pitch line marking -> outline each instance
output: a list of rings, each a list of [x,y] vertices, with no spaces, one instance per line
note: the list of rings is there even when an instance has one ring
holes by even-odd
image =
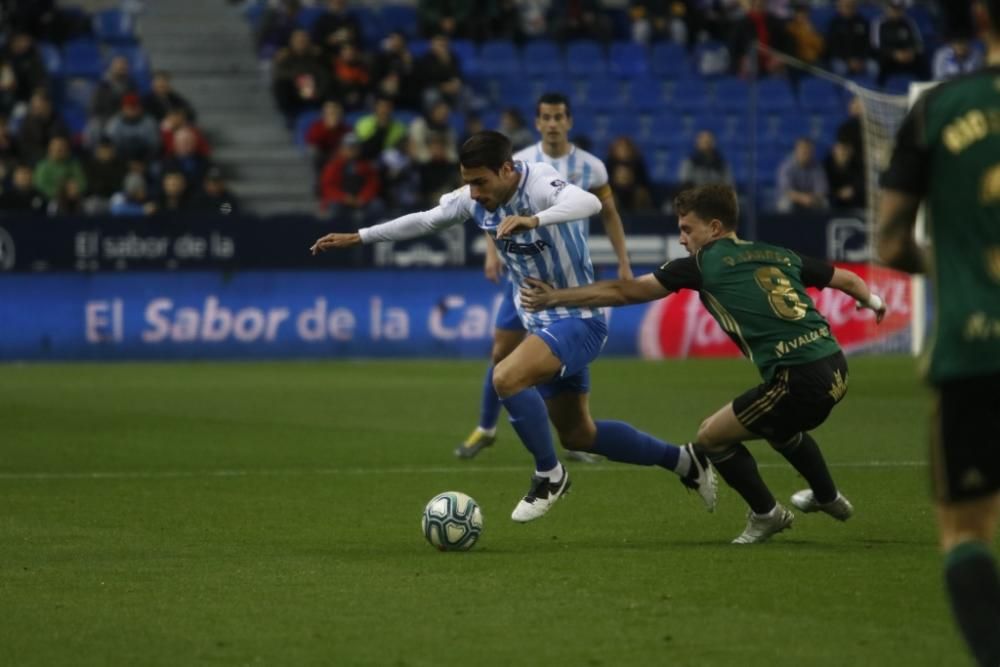
[[[345,475],[371,475],[473,473],[507,473],[524,472],[531,468],[527,466],[409,466],[374,468],[351,467],[347,468],[283,469],[230,469],[182,471],[172,470],[101,472],[0,472],[0,481],[99,480],[184,479],[209,478],[278,477],[330,476]],[[914,468],[927,466],[927,461],[871,461],[863,462],[829,463],[830,468],[876,469],[881,468]],[[636,471],[647,468],[644,466],[610,465],[592,465],[583,469],[590,472],[613,472]],[[759,463],[760,468],[791,468],[786,463]]]

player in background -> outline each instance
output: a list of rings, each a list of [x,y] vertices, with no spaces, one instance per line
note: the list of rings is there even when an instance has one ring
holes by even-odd
[[[1000,579],[991,549],[1000,512],[1000,235],[1000,0],[975,4],[975,14],[988,46],[987,68],[941,84],[922,95],[906,117],[898,133],[889,169],[883,176],[877,245],[880,257],[887,265],[912,273],[929,271],[935,286],[935,331],[925,370],[935,396],[931,429],[931,468],[941,548],[944,554],[944,578],[954,618],[979,665],[1000,666]],[[913,236],[920,202],[926,203],[926,220],[932,242],[928,258]]]
[[[592,450],[616,461],[666,468],[676,473],[685,485],[696,490],[711,511],[716,501],[715,478],[705,458],[689,446],[680,447],[660,441],[621,422],[592,420],[589,410],[589,363],[596,358],[607,339],[605,312],[596,308],[553,308],[530,313],[524,310],[516,292],[514,302],[528,335],[494,370],[493,384],[519,438],[535,459],[535,471],[528,492],[513,510],[512,519],[524,523],[544,515],[569,487],[569,474],[556,456],[548,421],[554,425],[564,448]],[[598,197],[566,182],[548,164],[513,161],[510,140],[498,132],[484,131],[472,135],[460,149],[460,166],[464,187],[443,196],[437,208],[410,214],[352,233],[330,233],[313,244],[312,253],[364,243],[403,240],[435,232],[471,219],[490,236],[517,284],[532,276],[566,287],[592,283],[593,271],[584,231],[588,218],[600,210]]]
[[[825,319],[817,310],[805,287],[833,287],[844,292],[875,312],[880,323],[886,308],[856,274],[777,246],[740,240],[736,234],[738,207],[736,192],[727,185],[707,185],[680,192],[673,203],[679,217],[680,240],[691,256],[669,262],[654,272],[631,280],[604,281],[569,289],[556,289],[531,276],[521,291],[521,302],[531,312],[553,308],[619,306],[656,300],[683,289],[698,290],[702,303],[735,343],[757,367],[764,383],[739,396],[702,422],[695,439],[722,478],[742,496],[750,508],[746,529],[732,542],[741,544],[761,542],[790,526],[795,516],[777,501],[759,474],[756,461],[742,442],[764,438],[805,478],[811,488],[794,493],[790,502],[804,512],[822,511],[843,522],[853,514],[853,506],[838,490],[815,440],[807,433],[822,424],[847,391],[848,376],[846,360]]]
[[[573,145],[568,139],[573,122],[569,99],[561,93],[546,93],[540,97],[536,105],[535,125],[542,138],[537,144],[524,148],[513,156],[515,160],[547,163],[559,172],[562,179],[596,195],[602,202],[601,217],[605,232],[616,254],[619,278],[626,279],[632,276],[623,227],[608,180],[607,168],[598,157]],[[516,348],[526,335],[514,304],[514,287],[510,280],[504,280],[502,262],[488,234],[483,272],[488,279],[503,286],[503,297],[497,313],[490,364],[485,375],[481,395],[479,424],[462,444],[455,449],[455,456],[466,459],[474,458],[483,448],[493,445],[496,439],[496,428],[502,405],[492,383],[493,368]],[[583,451],[568,450],[565,458],[593,463],[598,458]]]

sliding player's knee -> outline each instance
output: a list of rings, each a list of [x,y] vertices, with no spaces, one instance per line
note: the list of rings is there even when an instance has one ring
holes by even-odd
[[[596,427],[592,421],[591,422],[576,424],[570,427],[557,428],[558,436],[561,444],[565,449],[572,450],[588,450],[592,449],[596,436]]]
[[[725,443],[718,438],[715,432],[711,418],[703,420],[698,430],[696,439],[697,443],[709,453],[719,450],[724,450],[729,443]]]

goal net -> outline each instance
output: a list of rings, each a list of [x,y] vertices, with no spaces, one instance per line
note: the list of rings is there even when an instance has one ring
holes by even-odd
[[[798,88],[800,107],[804,110],[817,108],[802,97],[812,90],[805,82],[811,79],[822,79],[838,87],[846,97],[856,99],[860,104],[860,114],[866,190],[866,204],[863,210],[857,212],[857,227],[864,230],[865,242],[862,248],[852,249],[849,257],[840,258],[862,263],[865,280],[890,304],[890,315],[880,327],[864,312],[859,325],[864,329],[859,337],[862,342],[854,347],[873,352],[905,352],[917,350],[923,335],[923,323],[925,315],[923,285],[879,264],[874,254],[877,218],[880,197],[879,181],[890,160],[897,132],[912,102],[908,95],[887,93],[876,89],[872,83],[863,83],[845,78],[826,70],[803,62],[788,54],[761,46],[768,55],[784,63],[789,80]],[[830,150],[834,137],[828,133],[816,137],[820,157]]]

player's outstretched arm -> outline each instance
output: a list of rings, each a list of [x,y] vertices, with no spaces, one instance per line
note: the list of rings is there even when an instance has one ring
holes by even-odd
[[[589,307],[620,306],[648,302],[667,296],[670,292],[651,273],[636,279],[601,281],[584,286],[556,290],[551,285],[528,276],[520,289],[521,304],[529,311],[538,311],[558,307]]]
[[[360,234],[356,233],[332,233],[324,236],[319,239],[311,246],[310,251],[314,255],[333,249],[350,247],[362,243]]]
[[[433,233],[462,222],[472,215],[472,201],[469,195],[469,190],[467,186],[442,196],[438,206],[429,210],[408,214],[380,224],[360,229],[358,233],[342,234],[328,234],[317,241],[311,249],[314,254],[334,248],[348,247],[360,243],[368,244],[383,241],[394,241],[405,240]]]
[[[887,306],[881,298],[872,292],[864,280],[854,273],[846,269],[836,268],[828,285],[847,294],[856,300],[858,308],[868,308],[876,314],[876,323],[881,323],[887,311]]]
[[[924,252],[917,243],[914,232],[915,224],[920,202],[919,197],[899,191],[888,189],[882,189],[877,234],[877,253],[882,262],[891,267],[910,273],[922,273],[926,271],[926,260]]]

